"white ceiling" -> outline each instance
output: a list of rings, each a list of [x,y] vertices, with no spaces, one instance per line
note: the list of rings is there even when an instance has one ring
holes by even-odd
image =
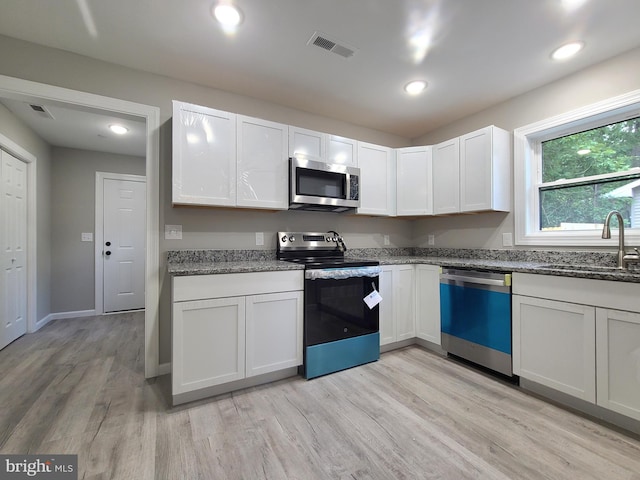
[[[106,112],[98,110],[82,109],[76,106],[49,103],[36,99],[28,101],[4,98],[0,98],[0,102],[33,130],[50,145],[126,155],[145,156],[146,148],[146,124],[144,118]],[[117,135],[108,128],[112,124],[118,124],[126,127],[129,131],[124,135]],[[49,112],[52,118],[43,115],[34,111],[30,105],[42,106]]]
[[[265,100],[409,138],[419,137],[431,130],[636,47],[640,45],[640,0],[587,0],[577,8],[575,0],[235,0],[245,18],[235,35],[227,36],[209,14],[214,0],[2,0],[1,34],[135,68]],[[316,30],[357,50],[349,60],[306,43]],[[581,55],[560,64],[549,59],[552,49],[576,38],[587,44]],[[419,77],[429,82],[428,90],[418,97],[409,97],[401,90],[405,83]],[[411,39],[421,35],[431,39],[431,46],[422,54],[416,50]]]

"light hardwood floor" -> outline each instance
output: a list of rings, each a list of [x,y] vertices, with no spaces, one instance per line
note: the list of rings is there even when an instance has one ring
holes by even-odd
[[[148,382],[143,379],[143,317],[142,313],[54,321],[35,334],[23,337],[0,352],[0,452],[5,453],[74,453],[79,455],[79,478],[90,479],[379,479],[640,479],[640,440],[547,403],[457,363],[413,346],[386,354],[377,362],[309,381],[295,378],[173,408],[168,407],[168,377]]]

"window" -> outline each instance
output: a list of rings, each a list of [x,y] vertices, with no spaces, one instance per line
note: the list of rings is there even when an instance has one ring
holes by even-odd
[[[601,237],[603,221],[609,211],[617,210],[622,214],[627,235],[636,241],[640,240],[640,91],[629,94],[514,130],[516,243],[526,245],[584,245],[603,246],[607,244]]]

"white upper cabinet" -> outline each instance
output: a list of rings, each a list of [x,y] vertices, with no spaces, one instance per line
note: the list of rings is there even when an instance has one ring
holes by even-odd
[[[396,205],[396,185],[395,150],[390,148],[362,142],[358,142],[358,162],[361,175],[360,182],[360,199],[361,205],[358,210],[358,214],[389,216],[395,215]]]
[[[358,151],[357,146],[358,142],[356,140],[334,135],[327,135],[328,147],[328,155],[327,159],[328,163],[339,164],[354,167],[358,167],[358,159],[357,155]]]
[[[492,125],[460,137],[460,212],[489,211],[510,211],[511,189],[510,185],[511,173],[510,136],[508,132]]]
[[[433,214],[432,159],[432,147],[428,146],[400,148],[396,150],[397,158],[397,216],[406,216],[429,215]]]
[[[172,199],[174,204],[186,204],[220,206],[234,206],[236,202],[236,114],[221,111],[182,102],[173,101],[173,167],[172,178],[173,182]]]
[[[349,166],[358,166],[357,153],[357,141],[343,137],[292,126],[289,126],[289,156],[329,163],[339,164]]]
[[[287,150],[288,126],[274,122],[238,115],[237,124],[237,206],[251,208],[288,209],[288,161]]]
[[[459,159],[460,147],[459,138],[455,138],[433,146],[432,164],[433,180],[433,214],[441,214],[456,213],[460,211],[459,194]]]
[[[326,139],[324,133],[314,131],[292,126],[289,126],[288,130],[289,134],[289,157],[294,157],[303,158],[316,161],[325,161],[326,157]]]

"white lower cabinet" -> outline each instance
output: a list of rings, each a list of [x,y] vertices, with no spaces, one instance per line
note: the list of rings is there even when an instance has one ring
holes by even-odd
[[[415,320],[415,271],[413,265],[387,265],[382,267],[379,289],[382,299],[380,311],[380,344],[384,345],[416,337]]]
[[[303,349],[302,345],[303,325],[303,292],[287,292],[246,297],[246,376],[249,377],[297,366],[302,364]]]
[[[437,345],[441,345],[440,299],[440,275],[441,267],[430,265],[416,265],[416,333],[418,338],[431,342]]]
[[[640,284],[632,283],[513,273],[513,360],[514,374],[640,421],[640,301]]]
[[[640,421],[640,313],[598,308],[596,312],[597,390],[597,404],[601,406],[636,419]]]
[[[254,376],[302,365],[303,303],[303,278],[302,271],[290,272],[269,272],[173,277],[172,344],[172,392],[174,396]],[[205,295],[215,297],[217,292],[220,298],[194,298]],[[268,290],[285,290],[273,292]]]
[[[593,307],[544,299],[514,295],[512,300],[513,308],[513,368],[515,374],[573,396],[592,402],[596,400],[595,375],[595,311]]]
[[[172,378],[174,395],[245,378],[245,304],[244,297],[234,297],[232,298],[214,299],[174,303],[173,311],[173,327]]]

